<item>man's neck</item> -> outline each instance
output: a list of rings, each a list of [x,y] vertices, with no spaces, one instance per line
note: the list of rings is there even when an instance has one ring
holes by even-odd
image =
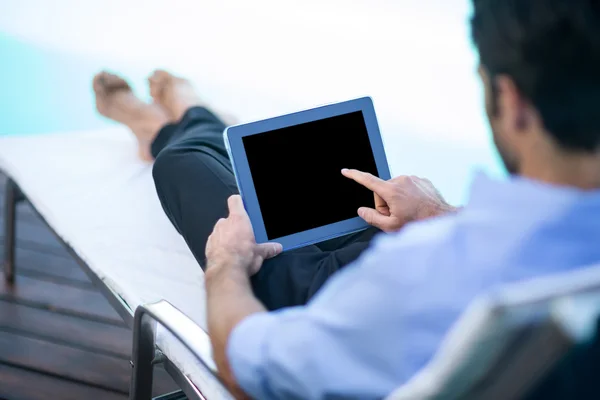
[[[561,152],[561,154],[554,154],[550,157],[545,157],[541,154],[531,162],[522,164],[521,175],[533,179],[539,180],[550,184],[562,186],[568,186],[584,190],[595,190],[600,189],[600,152],[589,154],[584,154],[571,152],[569,153]]]

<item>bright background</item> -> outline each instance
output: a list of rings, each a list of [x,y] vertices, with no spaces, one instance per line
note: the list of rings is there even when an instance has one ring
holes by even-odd
[[[97,128],[111,124],[95,114],[90,82],[95,71],[106,68],[125,74],[138,92],[147,97],[145,79],[157,66],[191,78],[203,97],[218,108],[232,112],[244,120],[251,120],[365,95],[373,97],[393,174],[414,174],[430,178],[452,203],[463,202],[474,171],[482,169],[494,175],[502,174],[490,141],[482,104],[482,90],[476,75],[476,56],[469,39],[468,22],[471,0],[51,0],[0,0],[0,134],[36,134],[48,132]]]

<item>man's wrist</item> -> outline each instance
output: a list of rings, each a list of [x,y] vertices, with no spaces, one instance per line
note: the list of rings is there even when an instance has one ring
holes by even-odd
[[[231,257],[218,259],[207,259],[205,274],[205,280],[209,281],[224,275],[248,278],[247,267],[243,265],[242,260]]]
[[[417,220],[419,220],[441,216],[452,213],[460,212],[460,208],[452,206],[446,203],[442,203],[436,204],[430,203],[423,206],[419,211]]]

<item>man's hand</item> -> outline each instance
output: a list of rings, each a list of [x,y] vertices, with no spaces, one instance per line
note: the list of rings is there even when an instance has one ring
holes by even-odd
[[[373,191],[375,199],[375,209],[363,207],[358,210],[358,214],[369,224],[387,232],[397,231],[407,223],[455,211],[455,208],[447,204],[441,195],[429,180],[423,179],[413,176],[402,176],[386,181],[367,173],[356,170],[343,169],[342,174]]]
[[[239,386],[229,363],[227,352],[227,344],[234,329],[244,319],[254,314],[266,312],[265,308],[253,295],[249,277],[259,271],[264,260],[282,252],[282,245],[273,243],[260,245],[256,243],[250,220],[245,210],[240,195],[228,198],[229,217],[219,220],[207,242],[206,252],[207,264],[205,278],[208,331],[212,346],[214,358],[221,378],[236,398],[248,398]]]
[[[216,224],[212,233],[208,239],[206,248],[207,266],[207,274],[210,269],[219,267],[243,269],[250,277],[258,272],[264,260],[275,256],[282,252],[282,245],[275,243],[257,244],[254,235],[250,220],[245,210],[242,200],[238,194],[228,198],[229,216],[225,219],[220,219]]]

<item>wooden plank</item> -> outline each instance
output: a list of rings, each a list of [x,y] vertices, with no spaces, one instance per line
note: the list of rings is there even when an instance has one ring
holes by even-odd
[[[70,316],[59,314],[46,310],[33,308],[23,305],[0,300],[0,329],[5,328],[25,332],[29,335],[84,348],[104,354],[108,354],[128,360],[130,356],[132,347],[132,334],[129,329],[99,322],[85,320]]]
[[[127,393],[129,385],[129,379],[131,371],[131,367],[128,361],[123,359],[99,354],[62,345],[22,336],[9,332],[0,331],[0,359],[9,364],[49,374],[61,376],[79,382],[88,384],[106,389]]]
[[[131,370],[129,361],[82,350],[41,340],[25,337],[9,332],[0,331],[0,365],[6,364],[69,380],[84,385],[91,385],[91,387],[123,393],[128,393]],[[155,396],[171,392],[179,389],[173,380],[161,366],[157,366],[154,370],[153,392]],[[27,376],[21,376],[18,380],[26,380]],[[64,398],[53,394],[51,398]],[[34,380],[29,385],[37,385]]]
[[[17,206],[17,213],[19,220],[29,223],[35,224],[40,222],[40,218],[27,201],[19,202]],[[4,215],[4,204],[5,206],[4,197],[4,186],[0,184],[0,215]]]
[[[40,218],[27,201],[23,201],[18,203],[17,207],[17,211],[19,219],[24,221],[36,223],[40,223]],[[4,199],[5,187],[6,181],[6,177],[0,172],[0,215],[3,215]]]
[[[41,220],[38,215],[31,206],[28,201],[22,201],[17,204],[17,213],[19,218],[24,221],[31,223],[37,223]],[[4,200],[5,186],[0,184],[0,214],[4,215],[3,214],[3,208],[5,204]]]
[[[17,233],[17,248],[16,257],[17,269],[22,268],[33,271],[45,273],[51,276],[55,276],[80,282],[90,282],[87,276],[81,269],[77,263],[43,223],[40,219],[36,226],[29,223],[18,222]],[[3,221],[0,215],[0,227],[2,227]],[[4,242],[0,240],[0,248]],[[0,233],[0,239],[4,236]]]
[[[41,220],[40,216],[37,213],[33,208],[31,204],[27,200],[19,202],[17,206],[17,210],[18,218],[23,221],[33,223],[39,223]]]
[[[43,244],[46,240],[47,242],[55,245],[58,243],[51,232],[47,229],[45,224],[29,203],[26,201],[18,202],[17,209],[17,218],[18,222],[17,233],[18,237],[22,237],[30,239],[34,239],[34,241],[41,239]],[[6,180],[6,176],[0,173],[0,219],[4,214],[4,197]],[[19,234],[19,228],[23,231],[30,231],[36,234],[34,235],[24,233],[23,235]]]
[[[49,248],[58,251],[58,254],[67,254],[60,242],[33,209],[27,202],[20,202],[17,207],[17,239],[26,247],[35,247],[39,245],[43,248]],[[0,226],[3,227],[4,207],[4,184],[0,183]],[[0,239],[4,236],[3,229],[0,229]]]
[[[41,220],[34,222],[22,221],[19,214],[17,220],[16,232],[17,240],[17,246],[27,248],[53,251],[53,253],[67,257],[68,253],[63,246],[49,229],[44,224]],[[4,236],[3,228],[4,224],[3,220],[3,216],[0,216],[0,241]]]
[[[24,271],[36,273],[81,283],[91,283],[91,281],[72,257],[67,258],[53,254],[36,250],[18,248],[16,252],[16,263],[17,275]]]
[[[18,276],[15,284],[11,285],[5,282],[4,274],[0,272],[0,299],[18,302],[24,304],[33,304],[37,307],[41,307],[73,315],[78,315],[88,319],[103,321],[119,325],[125,325],[121,319],[99,292],[40,280],[24,276]]]
[[[63,248],[63,246],[41,219],[34,222],[26,221],[22,220],[20,212],[17,216],[17,227],[16,225],[17,241],[21,240],[41,244],[46,246]],[[2,236],[5,234],[2,231]]]
[[[35,372],[11,366],[0,364],[0,398],[26,400],[46,400],[50,399],[73,400],[87,399],[104,400],[127,400],[127,395],[84,385]]]

